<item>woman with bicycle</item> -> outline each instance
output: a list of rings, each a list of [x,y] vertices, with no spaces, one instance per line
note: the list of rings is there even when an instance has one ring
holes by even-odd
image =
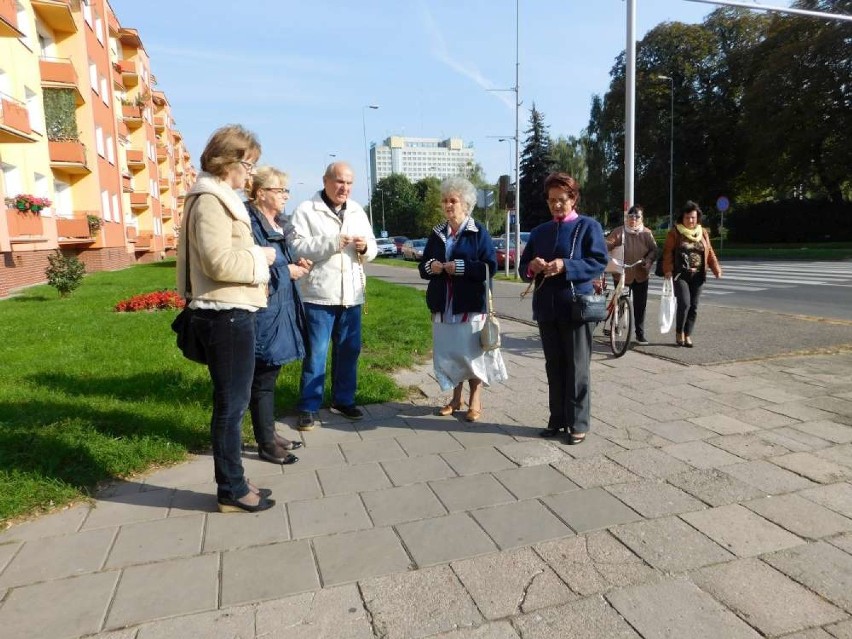
[[[691,336],[697,315],[698,302],[702,287],[706,279],[706,272],[709,267],[717,279],[722,276],[722,270],[711,244],[707,230],[700,225],[702,212],[696,202],[688,201],[679,214],[675,228],[671,229],[666,238],[663,250],[663,270],[665,278],[674,278],[674,291],[677,302],[676,311],[676,342],[678,346],[693,347]]]
[[[571,311],[574,295],[593,293],[593,280],[602,274],[608,259],[602,228],[594,218],[579,215],[575,209],[580,197],[580,188],[575,179],[566,173],[557,172],[547,176],[544,186],[548,205],[553,219],[533,229],[519,263],[520,272],[525,281],[534,281],[533,318],[537,321],[545,359],[549,396],[549,415],[547,428],[540,433],[542,437],[557,437],[561,431],[569,432],[567,444],[580,444],[590,430],[591,408],[590,370],[593,324],[571,320]]]
[[[608,251],[620,246],[624,247],[623,264],[639,263],[632,267],[624,269],[624,286],[631,290],[635,323],[635,342],[641,345],[647,345],[644,326],[650,270],[657,256],[657,246],[652,232],[643,225],[644,208],[640,205],[631,206],[627,213],[627,224],[616,228],[605,238]],[[624,338],[629,341],[629,334]]]

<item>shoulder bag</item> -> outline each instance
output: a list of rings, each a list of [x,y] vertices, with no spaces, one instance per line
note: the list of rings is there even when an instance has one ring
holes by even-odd
[[[480,333],[480,341],[483,351],[489,351],[497,349],[501,347],[500,325],[494,313],[491,285],[490,271],[486,262],[486,277],[487,313],[483,327]]]
[[[605,295],[592,293],[590,294],[577,294],[575,290],[573,280],[570,284],[572,292],[571,317],[571,321],[584,323],[599,322],[605,320],[607,316],[607,299]],[[571,251],[568,260],[573,259],[576,243],[580,229],[579,222],[573,236]]]
[[[185,279],[185,306],[172,322],[171,327],[176,334],[176,344],[186,359],[202,364],[207,364],[207,354],[203,343],[192,322],[192,316],[194,312],[189,305],[191,301],[190,257],[189,252],[189,236],[184,244],[186,255],[182,257],[186,260]],[[183,222],[184,232],[188,232],[189,212]]]

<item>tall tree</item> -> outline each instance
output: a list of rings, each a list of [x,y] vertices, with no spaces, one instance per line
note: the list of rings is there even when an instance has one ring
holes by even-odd
[[[372,203],[375,221],[377,211],[380,215],[383,208],[387,230],[394,235],[407,235],[418,238],[417,231],[419,224],[418,219],[420,207],[416,189],[405,175],[395,173],[380,180],[373,192]]]
[[[439,178],[433,176],[424,178],[417,182],[414,186],[417,196],[420,210],[420,214],[417,219],[417,226],[416,237],[426,237],[434,226],[444,219],[441,202],[440,186],[441,182]]]
[[[560,136],[556,139],[551,141],[550,150],[552,161],[552,170],[565,172],[571,175],[583,186],[587,181],[588,169],[586,162],[586,153],[585,132],[579,138],[574,136]]]
[[[550,218],[543,189],[545,179],[552,169],[552,161],[550,153],[550,138],[543,114],[537,110],[533,102],[530,117],[530,127],[523,132],[527,135],[521,156],[520,177],[520,190],[521,224],[524,229],[528,230]]]

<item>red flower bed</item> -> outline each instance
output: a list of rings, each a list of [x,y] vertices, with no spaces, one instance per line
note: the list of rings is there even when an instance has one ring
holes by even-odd
[[[185,300],[181,297],[173,290],[163,290],[137,295],[125,300],[120,301],[115,305],[114,310],[118,312],[129,312],[174,309],[182,309],[185,305]]]

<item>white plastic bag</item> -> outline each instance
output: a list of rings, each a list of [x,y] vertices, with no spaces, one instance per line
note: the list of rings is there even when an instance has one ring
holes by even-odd
[[[674,321],[676,310],[676,302],[673,289],[673,282],[672,278],[665,278],[663,284],[662,292],[660,301],[659,312],[659,326],[661,335],[667,333],[671,330]]]

